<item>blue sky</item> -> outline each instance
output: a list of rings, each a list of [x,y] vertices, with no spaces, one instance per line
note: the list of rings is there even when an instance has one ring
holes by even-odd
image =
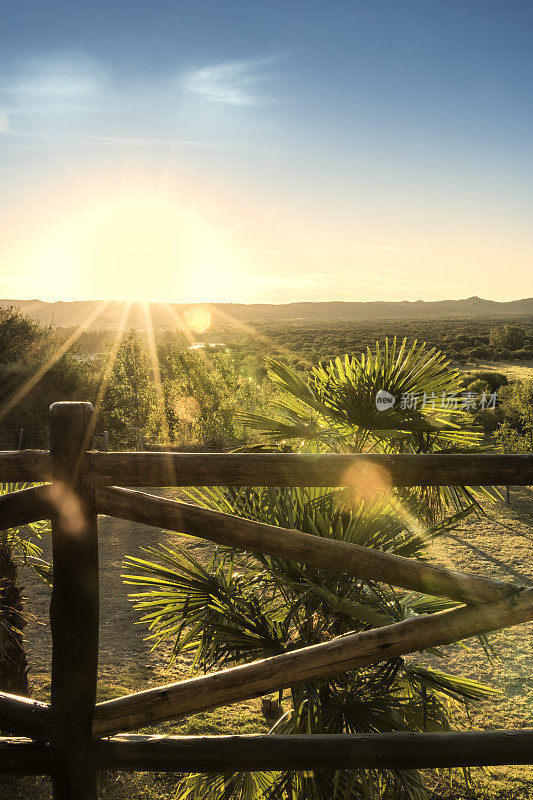
[[[53,298],[116,297],[126,285],[132,299],[272,301],[335,299],[437,299],[477,294],[499,300],[531,295],[533,176],[531,87],[533,83],[533,4],[525,1],[488,2],[424,0],[349,2],[97,2],[90,4],[22,1],[3,10],[0,50],[0,296]]]

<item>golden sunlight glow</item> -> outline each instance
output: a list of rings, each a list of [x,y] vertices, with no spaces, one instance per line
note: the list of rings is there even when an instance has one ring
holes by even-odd
[[[23,384],[17,388],[13,394],[6,399],[0,409],[0,420],[4,418],[37,384],[41,379],[59,360],[72,346],[89,327],[94,322],[102,315],[110,301],[103,301],[90,314],[62,344],[58,346],[56,350],[46,363],[39,367],[35,373]]]
[[[97,186],[93,193],[99,202],[81,204],[67,197],[56,198],[50,209],[34,209],[23,225],[13,224],[10,229],[8,259],[17,263],[18,280],[26,284],[25,294],[47,300],[92,299],[118,299],[133,302],[175,302],[202,303],[207,301],[228,302],[235,298],[236,287],[246,286],[237,243],[233,241],[231,228],[217,221],[197,203],[173,196],[161,196],[152,188],[139,185],[136,192],[112,191]],[[32,237],[27,236],[28,227],[32,227]]]
[[[150,307],[146,302],[143,306],[143,310],[148,347],[154,385],[156,393],[159,416],[162,427],[163,437],[166,443],[170,440],[168,421],[166,411],[163,387],[161,379],[160,365],[157,352],[157,348]]]
[[[185,310],[184,315],[186,325],[193,333],[204,333],[211,327],[211,313],[205,308],[196,306]]]

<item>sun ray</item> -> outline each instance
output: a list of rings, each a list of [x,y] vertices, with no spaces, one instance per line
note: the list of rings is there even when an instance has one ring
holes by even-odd
[[[46,143],[46,147],[52,152],[61,166],[72,179],[77,188],[88,203],[94,209],[98,208],[98,202],[89,188],[69,161],[63,149],[53,140],[51,136],[44,132],[39,124],[35,121],[34,126],[37,135]],[[33,123],[33,116],[30,117]]]
[[[234,326],[240,329],[253,338],[257,339],[287,358],[294,358],[296,357],[305,362],[310,366],[312,366],[311,362],[308,362],[301,354],[291,350],[276,342],[270,338],[262,334],[252,327],[240,320],[236,319],[219,307],[216,308],[209,304],[204,304],[206,308],[211,309],[213,315],[218,315]]]
[[[189,343],[189,345],[195,345],[196,340],[190,327],[187,322],[169,303],[165,303],[164,305],[177,327],[183,334]],[[213,362],[206,353],[205,350],[198,350],[197,352],[200,357],[205,360],[206,363],[209,368],[213,368]]]
[[[143,303],[142,306],[144,316],[148,348],[157,399],[163,434],[165,445],[170,441],[170,434],[165,404],[163,388],[161,378],[160,368],[150,307],[150,303]]]
[[[58,348],[51,358],[37,370],[35,374],[29,379],[7,399],[0,409],[0,420],[4,418],[34,387],[71,347],[87,329],[103,312],[110,304],[111,300],[106,300],[101,302],[78,327]]]
[[[94,405],[94,410],[90,425],[88,426],[83,445],[82,450],[89,449],[91,439],[95,430],[101,405],[103,401],[109,382],[118,351],[122,342],[131,307],[131,302],[124,302],[116,334],[105,364]]]

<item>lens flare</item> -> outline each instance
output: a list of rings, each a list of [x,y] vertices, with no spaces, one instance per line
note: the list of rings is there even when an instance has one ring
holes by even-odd
[[[343,479],[343,485],[349,487],[354,491],[356,496],[367,503],[391,494],[392,484],[391,477],[388,471],[383,467],[377,464],[362,462],[358,462],[348,469]]]
[[[192,307],[184,311],[184,318],[189,329],[195,333],[203,333],[210,329],[212,319],[211,314],[208,310],[202,307]]]

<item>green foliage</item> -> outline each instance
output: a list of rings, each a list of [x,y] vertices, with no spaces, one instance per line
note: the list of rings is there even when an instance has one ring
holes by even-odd
[[[91,376],[85,364],[79,360],[74,345],[65,350],[63,334],[50,327],[43,327],[15,308],[0,308],[0,424],[11,430],[24,429],[24,442],[27,447],[44,447],[46,443],[45,433],[48,421],[48,410],[51,403],[59,399],[64,400],[75,399],[84,400],[91,396],[92,390]]]
[[[27,566],[32,569],[46,582],[51,584],[51,567],[42,557],[43,553],[42,549],[38,543],[45,534],[49,533],[49,521],[39,521],[9,529],[0,530],[0,545],[10,556],[17,565],[19,571]],[[20,483],[0,483],[0,495],[4,495],[29,488],[34,484]]]
[[[45,345],[50,329],[45,328],[13,306],[8,307],[0,307],[0,364],[8,364],[27,359],[33,360]]]
[[[439,406],[444,395],[458,394],[462,391],[461,375],[449,369],[449,363],[441,352],[416,342],[408,347],[406,339],[398,347],[395,339],[391,343],[386,339],[382,349],[377,343],[375,355],[369,350],[360,356],[346,356],[311,369],[305,378],[280,361],[269,360],[270,376],[280,394],[272,406],[276,417],[245,414],[238,415],[243,423],[259,431],[273,442],[302,439],[313,442],[318,448],[359,452],[369,449],[386,451],[418,452],[476,444],[478,438],[475,433],[462,430],[459,424],[467,419],[459,407],[442,411]],[[390,409],[380,410],[376,407],[376,395],[381,389],[396,397],[396,404]],[[420,407],[401,407],[404,394],[417,396]],[[422,398],[429,400],[426,408],[421,407]]]
[[[506,386],[509,382],[507,376],[500,372],[489,370],[484,371],[476,371],[466,374],[464,377],[465,382],[467,383],[468,389],[472,390],[472,383],[478,383],[484,387],[488,391],[493,392],[498,391],[502,386]]]
[[[496,431],[496,436],[504,452],[517,453],[533,452],[533,380],[526,381],[516,381],[501,389],[499,397],[500,401],[500,409],[503,416],[503,422]]]
[[[336,637],[454,606],[453,602],[404,591],[267,556],[239,556],[227,548],[218,548],[207,568],[176,546],[148,550],[151,560],[127,557],[125,581],[140,589],[132,596],[156,643],[173,640],[174,656],[193,652],[195,667],[209,670],[271,656]],[[410,660],[398,659],[350,672],[336,679],[293,686],[283,699],[284,715],[273,730],[278,733],[331,733],[380,732],[399,730],[447,730],[453,709],[487,697],[490,690],[476,682],[446,674]],[[191,490],[190,498],[208,507],[235,513],[253,519],[299,529],[318,536],[357,543],[416,558],[424,555],[426,539],[414,522],[410,527],[393,503],[359,503],[349,507],[328,489],[263,489]],[[351,798],[425,797],[424,781],[417,773],[342,772],[298,774],[285,772],[186,777],[182,783],[179,798],[281,798],[328,800],[332,797]]]
[[[501,348],[505,348],[513,351],[518,350],[523,347],[527,340],[527,333],[525,329],[522,325],[515,325],[507,323],[493,328],[490,332],[490,344]]]
[[[481,433],[473,428],[470,416],[458,406],[443,410],[438,406],[443,396],[460,395],[462,388],[462,376],[449,368],[449,363],[442,353],[417,342],[408,347],[406,339],[398,346],[395,340],[391,343],[385,340],[384,347],[377,345],[375,355],[369,350],[359,357],[349,356],[311,369],[305,377],[278,361],[270,361],[270,377],[279,392],[271,404],[272,415],[243,413],[238,415],[243,424],[260,431],[270,447],[277,445],[299,450],[346,452],[392,452],[415,453],[468,451],[480,445]],[[398,495],[409,509],[428,524],[434,524],[451,505],[455,512],[479,510],[476,494],[487,494],[482,490],[474,491],[467,487],[430,487],[400,490]],[[376,394],[383,389],[397,398],[393,409],[377,410]],[[429,399],[425,406],[402,408],[402,395]],[[433,410],[431,399],[436,401]]]
[[[259,321],[251,323],[245,331],[240,326],[220,325],[211,334],[224,340],[235,359],[240,370],[243,362],[250,363],[251,358],[262,359],[273,355],[299,371],[304,371],[310,366],[329,361],[341,355],[363,352],[385,337],[411,340],[422,339],[428,342],[428,346],[440,349],[456,364],[480,360],[493,361],[508,360],[522,357],[521,350],[511,353],[510,349],[489,343],[491,328],[502,326],[507,321],[498,318],[418,320],[414,319],[316,322],[289,320],[275,322]],[[529,319],[520,323],[526,332],[526,350],[533,348],[533,322]]]
[[[157,400],[152,371],[143,339],[132,329],[126,334],[116,354],[109,379],[99,412],[99,427],[109,432],[110,438],[114,445],[137,445],[139,434],[148,434],[155,424],[157,413]]]
[[[170,439],[178,445],[202,445],[210,449],[226,449],[239,443],[242,435],[235,423],[235,408],[248,408],[259,403],[260,392],[253,380],[236,373],[233,359],[230,354],[215,348],[206,348],[199,353],[189,349],[184,342],[177,339],[174,343],[159,347],[159,359],[165,399],[165,412],[168,423]]]
[[[180,333],[175,335],[173,341],[158,345],[156,354],[150,359],[145,339],[132,329],[119,346],[109,377],[99,412],[98,430],[108,430],[112,446],[137,445],[139,436],[149,445],[210,449],[226,449],[241,443],[242,431],[235,423],[235,407],[256,407],[260,402],[262,390],[252,379],[241,376],[236,372],[232,356],[218,348],[207,348],[199,352],[191,350]],[[105,359],[101,368],[104,375],[106,367]]]
[[[173,657],[192,652],[194,667],[210,670],[263,658],[413,617],[435,613],[456,603],[264,555],[238,555],[231,548],[217,547],[209,566],[204,566],[176,545],[147,550],[148,558],[127,557],[125,581],[138,589],[131,597],[150,629],[154,647],[169,640],[173,645]],[[400,408],[379,412],[375,405],[376,391],[438,393],[460,391],[462,378],[449,369],[443,354],[422,346],[388,343],[358,358],[348,356],[309,370],[305,376],[277,360],[269,362],[271,379],[277,390],[272,405],[273,414],[241,414],[239,419],[262,432],[270,448],[277,445],[294,450],[348,452],[424,452],[462,447],[477,441],[476,433],[462,431],[463,412],[444,413]],[[440,493],[381,493],[371,498],[353,490],[262,488],[190,489],[187,496],[199,505],[326,538],[356,543],[406,557],[423,559],[428,542],[474,508],[477,503],[468,490]],[[285,733],[346,733],[403,730],[446,730],[456,710],[486,697],[490,690],[479,683],[430,669],[423,661],[399,658],[349,672],[338,678],[291,686],[282,697],[283,715],[272,730]],[[229,774],[213,776],[189,776],[182,781],[177,798],[275,800],[346,800],[407,798],[417,800],[428,797],[423,776],[415,771],[385,772],[360,770]],[[436,523],[428,528],[419,523],[430,518]]]
[[[28,689],[27,664],[23,638],[23,631],[27,621],[19,581],[21,571],[25,568],[33,569],[46,582],[51,582],[51,569],[49,564],[42,559],[42,550],[38,542],[44,532],[48,530],[48,523],[40,522],[0,531],[0,690],[26,695]],[[6,494],[27,488],[27,484],[0,484],[0,495]]]

